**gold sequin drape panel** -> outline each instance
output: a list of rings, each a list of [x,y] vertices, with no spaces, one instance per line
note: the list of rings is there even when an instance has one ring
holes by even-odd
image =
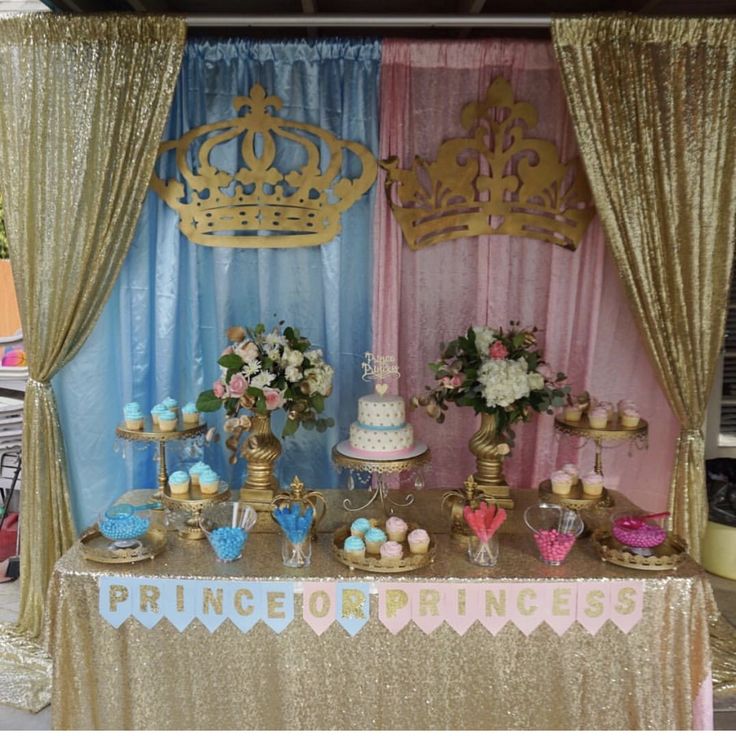
[[[553,19],[552,34],[578,140],[596,203],[631,304],[672,407],[681,424],[670,499],[674,530],[688,540],[693,557],[700,559],[700,545],[707,517],[702,426],[717,357],[722,344],[733,251],[736,210],[736,179],[731,172],[736,155],[736,21],[728,19],[649,18],[624,15]]]
[[[50,379],[78,351],[97,321],[128,249],[146,192],[180,66],[186,29],[183,19],[108,15],[84,17],[46,13],[0,19],[0,163],[9,246],[31,376],[26,394],[21,505],[21,599],[18,632],[37,637],[41,630],[45,594],[53,563],[74,540],[62,437]],[[83,397],[88,401],[110,397]]]

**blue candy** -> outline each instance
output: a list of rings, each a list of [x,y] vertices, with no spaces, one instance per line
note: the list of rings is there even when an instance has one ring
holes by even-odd
[[[289,506],[283,506],[274,510],[274,516],[277,522],[280,526],[289,540],[294,544],[299,544],[305,541],[310,531],[314,512],[312,507],[307,505],[303,515],[301,512],[301,505],[297,503]]]
[[[213,530],[210,534],[210,542],[218,558],[223,561],[232,561],[238,558],[241,554],[248,535],[246,531],[239,527],[221,527]]]
[[[100,532],[108,539],[115,541],[134,539],[144,534],[148,529],[150,525],[150,519],[134,515],[130,515],[122,518],[106,518],[101,521],[99,525]]]

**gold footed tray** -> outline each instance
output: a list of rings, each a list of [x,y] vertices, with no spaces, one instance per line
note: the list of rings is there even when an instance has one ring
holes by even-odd
[[[185,521],[178,530],[179,536],[185,539],[196,540],[205,538],[205,534],[200,527],[199,522],[203,510],[206,506],[230,500],[230,491],[227,483],[221,480],[217,492],[209,495],[201,493],[199,486],[190,484],[188,492],[184,494],[172,494],[169,487],[166,487],[162,500],[165,507],[171,511],[184,513],[188,515]]]
[[[670,532],[664,542],[656,547],[652,548],[653,555],[645,556],[631,552],[627,547],[613,537],[609,530],[598,530],[593,533],[592,538],[594,545],[602,560],[626,568],[652,572],[675,569],[684,560],[687,550],[687,545],[682,539]]]
[[[82,533],[80,540],[83,556],[88,560],[109,564],[133,563],[155,558],[166,546],[167,538],[165,528],[158,524],[152,523],[146,533],[139,539],[140,545],[128,548],[116,548],[111,541],[102,536],[96,524]]]
[[[434,538],[430,534],[430,544],[427,552],[423,554],[412,554],[407,541],[403,542],[404,556],[400,560],[387,562],[380,559],[380,555],[366,553],[364,561],[356,561],[349,558],[343,549],[345,539],[350,536],[350,526],[342,526],[334,532],[332,549],[334,557],[352,570],[356,569],[364,571],[385,574],[408,572],[422,568],[434,562],[435,546]],[[417,524],[409,524],[409,532],[417,528]]]
[[[570,494],[566,495],[555,494],[552,490],[551,480],[547,479],[540,484],[539,489],[539,495],[542,500],[549,503],[554,503],[573,510],[578,510],[595,507],[604,508],[609,508],[615,505],[613,499],[609,494],[608,489],[604,488],[601,496],[594,496],[586,495],[583,490],[583,484],[579,480],[571,489]]]
[[[557,415],[554,420],[555,428],[559,431],[566,434],[590,438],[595,440],[608,441],[627,440],[646,436],[648,432],[648,423],[641,418],[636,428],[628,428],[621,426],[617,413],[608,423],[604,429],[591,428],[587,413],[578,421],[565,420],[563,415]]]
[[[180,440],[198,436],[207,432],[207,424],[202,422],[194,424],[186,424],[181,417],[177,417],[177,424],[176,429],[169,431],[162,431],[154,426],[149,416],[144,419],[144,430],[134,430],[128,429],[124,423],[120,424],[116,429],[116,435],[123,439],[133,441],[164,442]]]

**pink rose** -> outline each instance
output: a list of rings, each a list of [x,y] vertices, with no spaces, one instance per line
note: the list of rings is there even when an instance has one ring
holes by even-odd
[[[509,355],[508,350],[505,346],[501,341],[497,340],[490,346],[489,351],[489,355],[491,359],[504,359]]]
[[[249,341],[235,349],[235,353],[240,356],[245,363],[250,363],[257,359],[259,354],[258,347],[253,341]]]
[[[221,357],[227,355],[231,354],[234,352],[232,346],[228,346],[221,352]]]
[[[464,380],[464,376],[461,374],[457,374],[455,375],[442,377],[440,382],[442,386],[449,389],[453,389],[457,388],[461,386]]]
[[[221,379],[217,379],[213,384],[213,393],[218,399],[222,399],[226,393],[226,389],[225,385]]]
[[[276,389],[268,388],[264,388],[263,390],[266,406],[269,411],[272,411],[282,407],[285,400],[282,392]]]
[[[241,373],[237,373],[230,378],[229,387],[229,392],[231,396],[236,397],[242,396],[248,386],[247,382]]]

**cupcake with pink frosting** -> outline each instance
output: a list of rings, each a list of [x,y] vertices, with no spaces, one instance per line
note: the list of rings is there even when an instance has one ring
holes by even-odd
[[[600,474],[594,471],[592,471],[582,476],[583,491],[585,495],[598,497],[602,495],[604,484],[604,477]]]
[[[589,412],[588,416],[590,427],[594,429],[605,429],[607,425],[609,416],[608,415],[608,409],[599,405]]]
[[[595,408],[604,408],[607,413],[607,419],[610,421],[614,417],[615,411],[614,405],[610,402],[606,401],[600,401],[596,404]]]
[[[387,541],[380,546],[380,553],[381,561],[387,564],[398,564],[403,556],[403,546],[400,542],[394,541]]]
[[[572,486],[576,485],[579,479],[579,475],[577,465],[570,463],[568,463],[562,466],[562,471],[570,476]]]
[[[620,423],[623,428],[634,429],[639,425],[640,415],[636,408],[626,407],[620,414]]]
[[[409,533],[408,538],[409,547],[412,554],[424,554],[428,551],[430,540],[428,533],[423,529],[416,529]]]
[[[627,399],[621,399],[617,405],[618,413],[622,414],[624,410],[628,408],[637,409],[637,405],[633,400]]]
[[[403,519],[393,516],[386,520],[385,528],[388,538],[391,542],[395,542],[399,543],[403,542],[406,538],[408,527],[407,523]]]
[[[557,470],[550,477],[552,492],[557,495],[569,495],[572,485],[572,479],[570,475],[563,470]]]

